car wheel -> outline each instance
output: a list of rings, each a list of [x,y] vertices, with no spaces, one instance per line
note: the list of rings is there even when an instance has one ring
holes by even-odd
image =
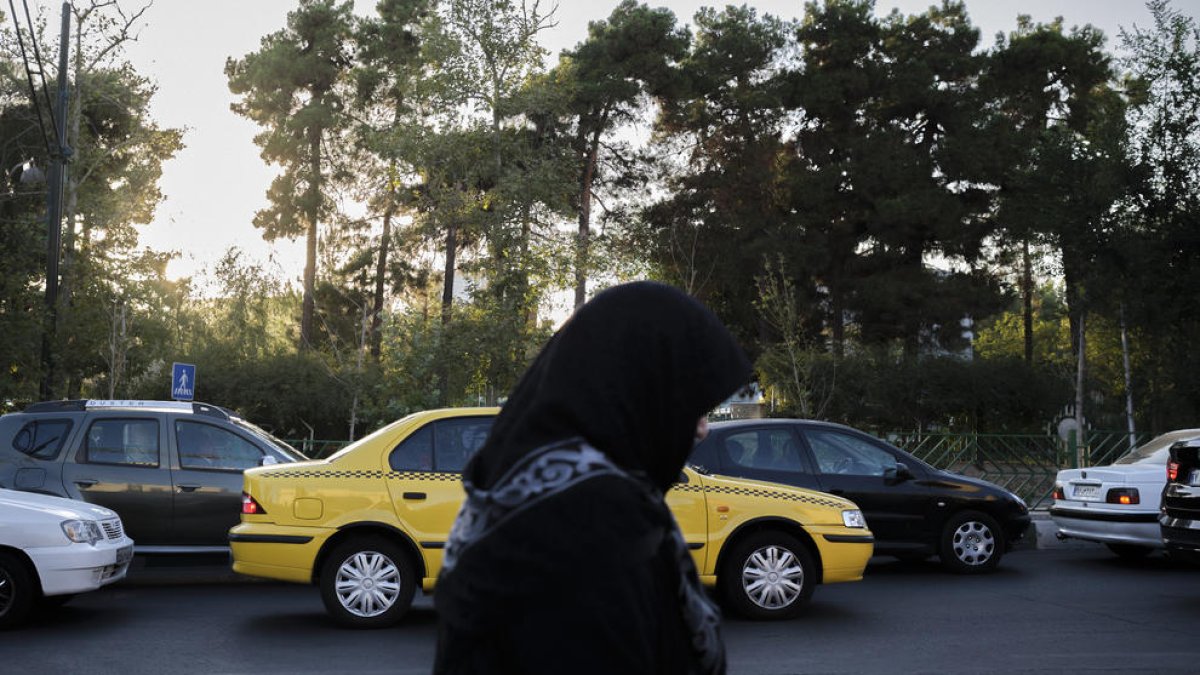
[[[1152,547],[1128,544],[1107,543],[1106,545],[1112,553],[1116,554],[1120,558],[1124,560],[1139,560],[1145,558],[1153,551]]]
[[[1000,535],[1000,528],[993,518],[983,513],[974,511],[963,511],[950,518],[943,531],[940,546],[940,557],[944,566],[951,571],[958,573],[980,573],[994,571],[1004,553],[1004,542]]]
[[[782,532],[765,531],[750,535],[729,552],[718,580],[724,598],[731,609],[748,618],[769,620],[796,617],[813,593],[817,580],[816,568],[809,550],[797,538]]]
[[[7,628],[18,625],[25,621],[33,607],[35,599],[38,594],[35,588],[35,579],[23,561],[12,555],[0,553],[0,628]]]
[[[373,536],[350,539],[340,544],[326,557],[320,572],[319,584],[324,605],[331,616],[342,625],[359,628],[380,628],[393,625],[401,619],[411,605],[417,581],[413,565],[407,553],[398,545],[382,537]]]

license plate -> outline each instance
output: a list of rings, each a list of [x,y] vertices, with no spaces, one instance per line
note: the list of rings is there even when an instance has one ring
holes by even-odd
[[[1198,469],[1193,469],[1190,473],[1189,481],[1190,485],[1195,486],[1200,486],[1200,468],[1196,468]]]
[[[133,553],[133,546],[127,546],[118,550],[116,558],[116,564],[119,565],[125,564],[131,560]]]
[[[1073,497],[1078,500],[1094,500],[1100,498],[1100,486],[1090,485],[1078,485],[1074,487],[1073,493]]]

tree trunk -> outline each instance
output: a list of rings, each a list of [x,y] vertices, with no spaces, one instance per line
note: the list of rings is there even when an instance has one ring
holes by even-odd
[[[457,243],[457,224],[453,222],[447,228],[445,249],[446,247],[441,313],[442,335],[442,344],[445,345],[446,333],[451,320],[451,314],[453,299],[453,290],[455,274],[455,262]],[[438,363],[438,399],[439,405],[444,406],[449,404],[449,365],[446,353],[444,351]]]
[[[1120,322],[1126,401],[1126,414],[1129,437],[1129,448],[1131,452],[1136,446],[1136,436],[1134,414],[1134,407],[1131,372],[1131,365],[1127,327],[1125,319],[1124,304],[1120,304]]]
[[[600,136],[607,118],[606,114],[601,116],[588,144],[581,180],[575,274],[576,278],[575,299],[575,309],[586,303],[590,236],[590,221],[592,193]]]
[[[443,328],[450,323],[453,298],[453,292],[455,273],[457,238],[457,223],[451,222],[447,229],[445,244],[446,249],[444,270],[441,315]]]
[[[1023,242],[1022,273],[1023,317],[1024,347],[1024,357],[1027,364],[1032,366],[1034,344],[1032,298],[1033,294],[1032,267],[1028,238]]]
[[[307,212],[308,228],[306,242],[306,262],[304,272],[304,285],[301,324],[300,346],[302,350],[312,347],[315,300],[315,275],[318,235],[318,221],[320,209],[321,172],[320,161],[320,147],[321,135],[319,129],[310,130],[309,182],[307,200]]]
[[[1077,466],[1087,466],[1087,457],[1088,453],[1085,426],[1084,407],[1085,395],[1084,391],[1085,381],[1086,355],[1085,310],[1079,310],[1078,319],[1078,347],[1076,381],[1075,414],[1077,429],[1077,446],[1079,455],[1077,459]]]
[[[381,353],[381,328],[384,297],[385,280],[391,233],[391,220],[394,210],[393,204],[389,201],[383,216],[383,224],[376,273],[370,333],[370,353],[373,360],[378,361]]]

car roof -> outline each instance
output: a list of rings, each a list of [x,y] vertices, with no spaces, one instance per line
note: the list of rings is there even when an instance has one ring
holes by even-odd
[[[816,426],[862,432],[852,427],[832,422],[799,418],[751,418],[747,419],[723,420],[709,424],[711,430],[723,430],[749,426],[784,426],[796,424],[802,424],[808,426]]]
[[[83,399],[39,402],[31,404],[21,412],[27,414],[82,412],[94,410],[141,410],[146,411],[188,413],[228,420],[239,416],[232,411],[223,407],[200,402],[145,400]]]

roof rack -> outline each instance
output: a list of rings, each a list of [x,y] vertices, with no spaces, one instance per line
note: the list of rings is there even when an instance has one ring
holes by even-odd
[[[48,401],[33,403],[25,407],[23,412],[28,413],[34,413],[84,411],[87,401],[78,399],[76,400],[62,400]]]
[[[226,420],[237,415],[224,407],[198,402],[143,400],[132,400],[78,399],[38,402],[27,406],[23,412],[30,413],[82,412],[89,409],[104,408],[132,408],[185,411]]]

